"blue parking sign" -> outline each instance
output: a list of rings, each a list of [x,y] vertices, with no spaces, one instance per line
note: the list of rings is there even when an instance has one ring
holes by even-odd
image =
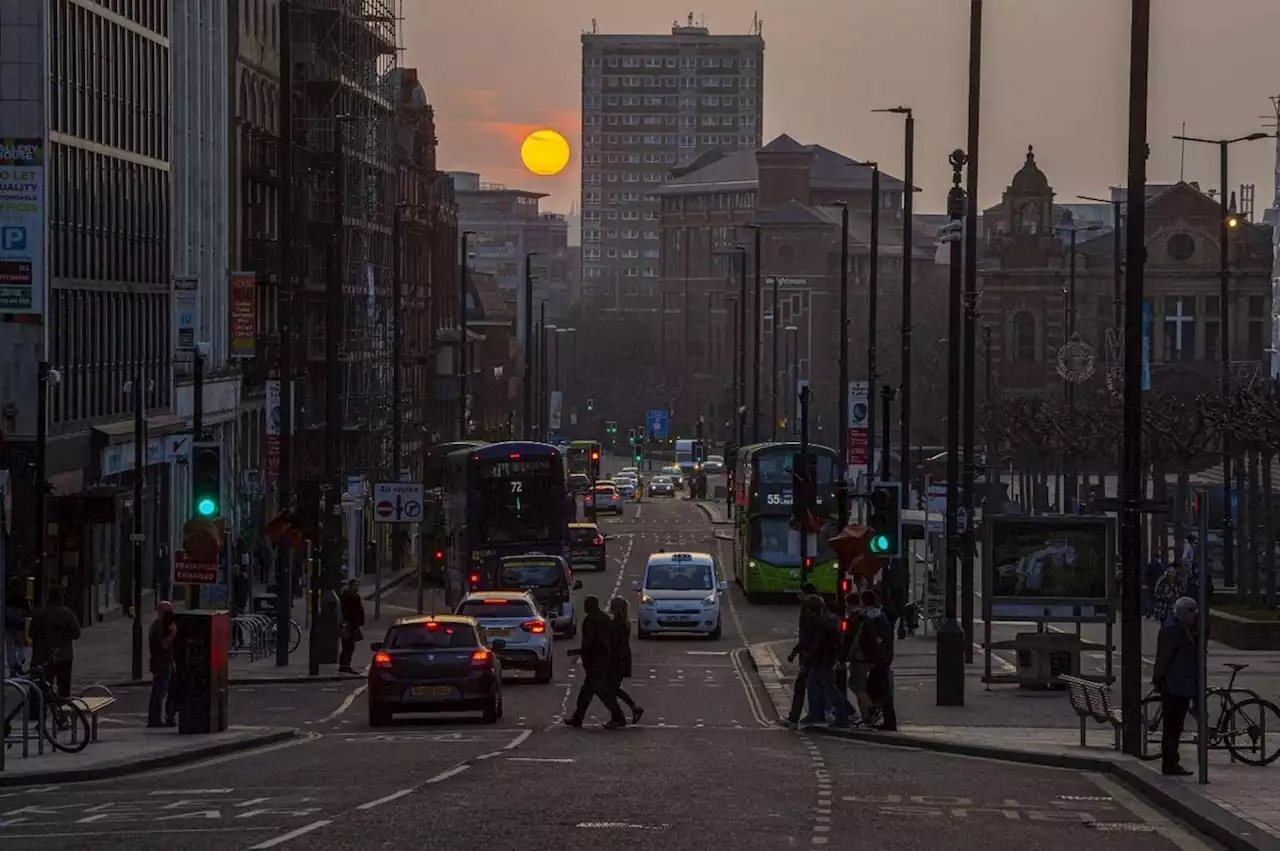
[[[0,229],[0,249],[9,252],[22,252],[27,250],[27,232],[25,227],[19,226],[6,226]]]
[[[664,410],[649,410],[646,415],[647,430],[650,437],[660,439],[666,439],[668,435],[668,412]]]

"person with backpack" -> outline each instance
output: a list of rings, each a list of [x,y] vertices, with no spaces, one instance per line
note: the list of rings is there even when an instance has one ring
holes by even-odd
[[[867,591],[862,594],[863,622],[860,632],[859,647],[861,656],[867,668],[866,690],[874,711],[879,710],[881,721],[879,729],[886,731],[897,731],[897,721],[893,698],[892,664],[894,656],[894,630],[892,624],[881,608],[878,595],[873,591]]]
[[[835,683],[835,668],[840,656],[841,644],[840,619],[828,609],[820,597],[815,596],[806,599],[804,606],[810,610],[813,621],[813,631],[810,642],[802,653],[802,663],[807,669],[808,712],[803,724],[821,724],[827,721],[826,713],[828,706],[833,707],[835,716],[834,724],[838,727],[848,726],[847,703],[837,693]]]

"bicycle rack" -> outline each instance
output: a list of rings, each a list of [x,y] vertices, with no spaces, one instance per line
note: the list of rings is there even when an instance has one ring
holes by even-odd
[[[29,755],[29,742],[32,737],[30,729],[30,712],[32,697],[39,694],[38,686],[34,681],[24,677],[6,678],[3,682],[4,687],[10,688],[21,694],[21,715],[22,731],[21,736],[22,756],[25,760]],[[40,700],[41,714],[40,722],[34,729],[34,737],[37,742],[37,755],[44,755],[44,740],[41,734],[44,720],[44,701]],[[6,747],[20,740],[11,733],[4,738],[3,746]],[[6,711],[8,706],[6,701]]]

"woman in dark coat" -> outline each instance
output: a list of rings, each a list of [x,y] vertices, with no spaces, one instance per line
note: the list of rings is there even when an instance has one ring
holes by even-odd
[[[632,712],[632,723],[637,725],[644,711],[622,687],[623,680],[632,676],[632,661],[630,645],[630,623],[628,607],[626,601],[620,597],[615,597],[610,601],[609,608],[612,617],[613,635],[614,641],[610,669],[611,678],[617,699],[630,707]]]

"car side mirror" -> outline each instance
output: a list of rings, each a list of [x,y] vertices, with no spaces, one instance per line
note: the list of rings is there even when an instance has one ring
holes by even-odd
[[[724,592],[728,590],[729,586],[729,582],[721,580],[718,584],[719,591]]]
[[[370,648],[373,652],[377,652],[382,650],[384,646],[382,642],[373,642],[370,644]]]
[[[641,583],[638,581],[632,581],[632,590],[638,593],[641,589]]]
[[[583,582],[580,580],[576,580],[573,586],[573,590],[581,590],[583,587]]]
[[[507,643],[504,639],[499,638],[493,639],[490,643],[492,648],[496,651],[502,651],[506,646]]]

